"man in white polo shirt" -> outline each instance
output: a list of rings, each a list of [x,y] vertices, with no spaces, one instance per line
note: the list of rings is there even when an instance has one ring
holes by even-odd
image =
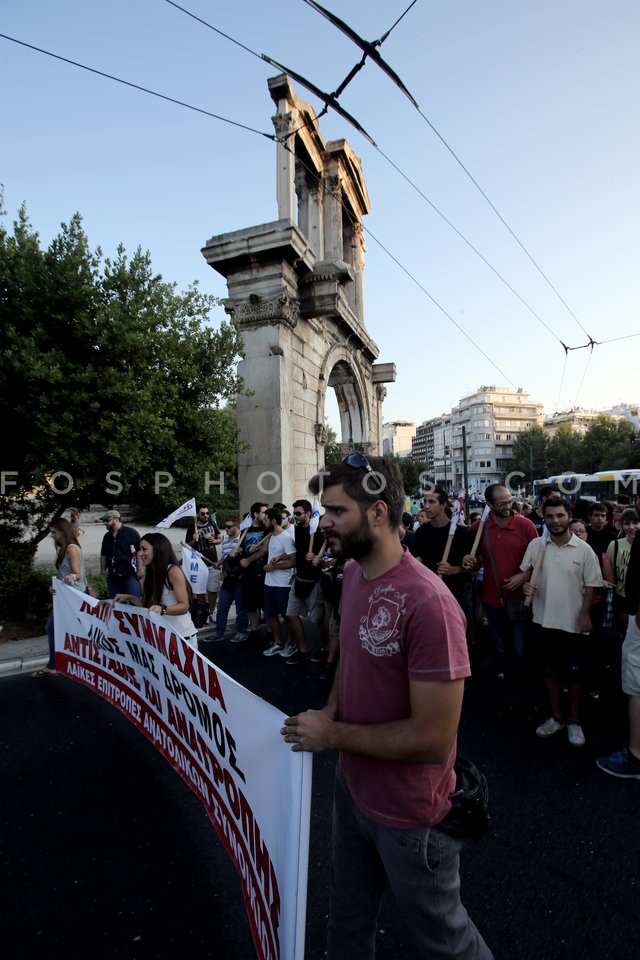
[[[592,548],[573,534],[569,528],[571,520],[571,509],[562,497],[551,497],[544,503],[544,521],[550,535],[546,547],[539,538],[528,545],[521,564],[521,571],[531,573],[541,550],[545,551],[536,585],[526,582],[523,593],[533,597],[533,621],[538,627],[546,686],[551,708],[551,716],[535,730],[538,737],[547,738],[564,728],[562,694],[564,686],[568,684],[569,694],[568,740],[572,746],[583,746],[585,741],[580,714],[584,692],[583,675],[589,652],[588,647],[591,628],[590,610],[595,589],[603,583],[598,561]]]

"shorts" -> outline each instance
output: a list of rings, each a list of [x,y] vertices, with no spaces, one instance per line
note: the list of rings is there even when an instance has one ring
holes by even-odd
[[[264,585],[264,615],[266,619],[272,618],[280,616],[285,617],[286,615],[290,589],[290,586],[274,586]]]
[[[299,597],[295,595],[295,579],[289,597],[289,601],[286,613],[287,617],[299,616],[305,616],[309,621],[317,623],[324,619],[325,613],[324,600],[320,580],[315,584],[308,596],[304,597]]]
[[[581,678],[588,663],[590,654],[590,638],[581,634],[576,634],[554,628],[543,628],[538,626],[541,645],[542,660],[545,671],[572,681],[577,680]]]
[[[208,571],[207,592],[212,593],[217,593],[220,591],[221,579],[220,571],[212,567],[208,567]]]
[[[622,667],[621,671],[622,689],[625,694],[635,697],[640,696],[640,629],[637,624],[635,616],[629,615],[629,621],[626,636],[622,648]]]

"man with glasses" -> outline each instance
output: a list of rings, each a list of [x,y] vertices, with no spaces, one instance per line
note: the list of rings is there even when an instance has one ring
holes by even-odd
[[[220,641],[224,639],[227,626],[228,615],[231,605],[235,602],[236,612],[236,634],[229,639],[235,643],[243,642],[248,638],[249,626],[248,615],[241,580],[240,558],[236,555],[241,535],[239,528],[240,520],[239,516],[231,516],[224,522],[225,538],[222,542],[221,549],[222,559],[218,565],[222,572],[221,583],[216,614],[216,630],[210,640]]]
[[[310,659],[312,655],[310,644],[305,635],[301,616],[318,625],[321,636],[321,650],[328,650],[329,636],[329,627],[326,617],[321,582],[322,573],[319,566],[313,564],[313,560],[318,554],[322,546],[324,538],[318,529],[312,536],[310,526],[313,507],[309,500],[301,499],[293,503],[294,535],[296,559],[296,572],[289,598],[286,615],[290,638],[295,645],[295,649],[284,661],[289,665],[298,665]],[[316,656],[322,657],[320,650]]]
[[[531,697],[528,663],[529,615],[523,604],[523,584],[529,577],[519,569],[528,544],[538,536],[535,526],[530,520],[512,511],[512,495],[506,487],[498,483],[487,486],[484,496],[491,512],[484,527],[478,550],[479,557],[472,557],[468,554],[463,558],[462,565],[471,572],[477,571],[483,562],[483,601],[485,613],[494,643],[498,681],[503,682],[507,709],[530,705]],[[481,521],[477,521],[470,529],[474,537]]]
[[[199,554],[204,558],[208,568],[208,580],[206,590],[207,600],[209,608],[209,622],[213,622],[216,602],[220,586],[220,575],[218,567],[218,557],[216,545],[222,542],[222,535],[215,520],[211,517],[209,507],[200,503],[197,507],[197,515],[196,522],[190,524],[187,530],[185,539],[186,543],[194,547]]]
[[[405,497],[400,471],[394,462],[354,454],[311,482],[312,493],[321,492],[324,513],[319,524],[334,557],[354,560],[344,568],[340,635],[341,657],[327,707],[287,718],[281,732],[294,751],[340,750],[334,793],[331,882],[327,948],[327,960],[363,960],[374,956],[379,904],[388,881],[422,956],[467,960],[491,960],[492,955],[460,901],[459,862],[460,843],[439,826],[448,813],[455,780],[456,737],[466,677],[470,675],[463,612],[445,585],[401,546],[398,533]]]

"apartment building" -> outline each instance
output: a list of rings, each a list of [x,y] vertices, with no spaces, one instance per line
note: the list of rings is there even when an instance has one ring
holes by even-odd
[[[464,487],[464,469],[463,446],[466,445],[467,481],[469,492],[481,494],[487,485],[494,482],[503,482],[510,469],[514,441],[518,433],[536,424],[543,425],[543,405],[531,400],[530,395],[520,388],[516,391],[493,385],[483,385],[475,392],[461,399],[449,414],[426,421],[417,428],[412,451],[413,458],[423,460],[428,464],[430,479],[454,492]]]

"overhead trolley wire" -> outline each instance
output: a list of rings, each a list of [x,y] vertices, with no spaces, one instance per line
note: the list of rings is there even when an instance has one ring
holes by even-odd
[[[274,134],[264,132],[250,126],[214,113],[203,108],[198,107],[164,94],[81,63],[5,34],[0,33],[0,38],[5,39],[24,47],[105,78],[190,110],[261,136],[275,142],[277,138]]]
[[[424,294],[434,305],[463,335],[474,347],[506,380],[510,385],[515,386],[513,382],[478,344],[433,296],[426,288],[411,272],[373,233],[370,229],[362,224],[362,229]],[[283,143],[284,148],[295,157],[296,161],[319,183],[323,184],[326,191],[339,202],[353,226],[354,222],[353,215],[343,201],[341,196],[330,188],[320,175],[309,165],[304,162],[300,157],[296,157],[294,152],[288,143]]]
[[[568,351],[591,347],[596,342],[584,331],[589,338],[587,343],[569,348],[555,332],[481,252],[417,185],[378,145],[357,119],[344,109],[337,98],[369,58],[373,59],[404,93],[457,161],[502,221],[502,218],[482,189],[449,145],[422,112],[417,102],[395,72],[380,56],[376,49],[390,34],[418,0],[413,0],[391,27],[377,40],[370,42],[364,40],[343,21],[314,0],[302,0],[335,25],[363,50],[363,57],[333,93],[325,92],[306,78],[265,54],[260,54],[191,12],[173,0],[165,0],[169,4],[244,50],[290,76],[317,96],[325,105],[318,117],[323,116],[330,107],[351,124],[442,219],[514,295],[529,312],[560,345],[567,355]],[[279,143],[295,136],[299,130],[308,125],[307,121],[283,137],[276,137]]]
[[[105,78],[190,110],[258,135],[271,141],[283,143],[285,148],[293,153],[287,142],[291,134],[283,138],[201,108],[135,83],[126,80],[5,34],[0,33],[0,37],[18,45]],[[388,248],[367,228],[363,226],[365,232],[431,301],[442,313],[473,345],[498,372],[513,386],[512,381],[478,345],[446,310]],[[517,293],[485,259],[414,184],[411,184],[424,198],[491,268],[526,306],[528,306]],[[577,347],[567,347],[560,341],[565,351],[565,361],[568,351],[590,347],[609,343],[640,336],[640,332],[603,341],[590,340],[588,344]],[[210,27],[223,36],[262,60],[264,57],[215,28]],[[381,155],[410,183],[409,178],[380,150]],[[189,12],[171,0],[166,0],[172,5],[192,16]],[[335,195],[350,217],[350,213],[344,205],[341,198]],[[314,170],[307,168],[314,177],[320,179]],[[194,18],[205,25],[210,26],[196,17]],[[307,125],[305,122],[299,129]]]
[[[421,116],[445,147],[480,193],[507,230],[548,285],[575,321],[591,342],[591,337],[549,278],[504,218],[483,189],[457,154],[421,109],[413,96],[400,79],[381,59],[375,50],[376,46],[381,44],[389,35],[390,30],[379,40],[371,43],[363,39],[348,25],[338,17],[323,7],[314,0],[304,0],[305,3],[315,9],[348,37],[388,74],[405,94]],[[409,7],[403,16],[408,12]]]

